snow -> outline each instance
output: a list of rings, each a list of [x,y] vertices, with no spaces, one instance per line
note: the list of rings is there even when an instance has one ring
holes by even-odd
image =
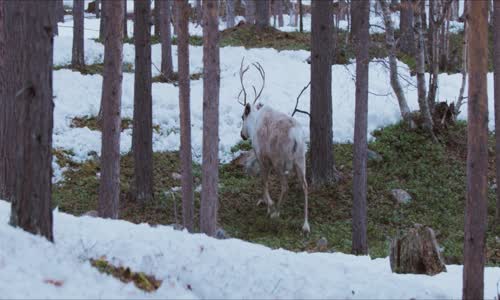
[[[44,239],[8,225],[10,204],[0,200],[0,286],[3,298],[107,298],[120,299],[133,298],[218,299],[255,298],[298,299],[334,299],[448,299],[461,297],[462,275],[462,265],[447,265],[448,272],[433,276],[392,274],[388,258],[371,260],[368,256],[356,256],[338,253],[295,253],[281,249],[273,250],[263,246],[235,239],[217,240],[201,234],[190,234],[185,231],[176,231],[170,226],[160,226],[152,227],[146,224],[133,224],[126,221],[74,216],[54,211],[54,244],[50,243]],[[89,258],[98,258],[104,255],[112,264],[130,267],[132,271],[150,274],[163,281],[161,287],[153,293],[144,293],[132,284],[125,284],[112,277],[100,273],[89,264]],[[496,297],[496,286],[500,279],[500,267],[485,269],[485,298]],[[60,287],[45,283],[49,279],[63,282]]]

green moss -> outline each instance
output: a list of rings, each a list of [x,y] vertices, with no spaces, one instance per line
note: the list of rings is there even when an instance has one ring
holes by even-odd
[[[98,121],[96,116],[85,116],[81,117],[77,117],[73,118],[70,126],[73,128],[82,128],[86,127],[90,129],[91,130],[96,130],[101,131],[101,126]],[[133,120],[129,118],[122,118],[121,123],[121,129],[122,131],[126,129],[132,128]],[[158,128],[159,125],[154,126]]]
[[[57,65],[52,68],[55,70],[68,69],[79,72],[84,75],[90,75],[101,74],[102,76],[104,69],[104,64],[102,63],[93,63],[95,64],[90,64],[82,66],[77,66],[77,67],[70,65]],[[133,64],[125,62],[122,64],[123,72],[129,73],[133,73],[134,71]]]
[[[152,82],[169,83],[179,84],[178,83],[178,73],[176,72],[174,72],[171,78],[165,79],[166,78],[162,75],[159,75],[152,78]],[[198,72],[196,73],[190,74],[190,80],[198,80],[202,78],[203,77],[203,73],[202,72]]]

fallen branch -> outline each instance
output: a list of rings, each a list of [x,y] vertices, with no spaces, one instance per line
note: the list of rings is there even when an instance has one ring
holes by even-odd
[[[304,91],[310,86],[311,82],[309,82],[301,91],[296,99],[296,104],[291,116],[293,117],[294,116],[296,112],[302,113],[308,115],[310,118],[310,113],[302,110],[298,109],[299,100]]]

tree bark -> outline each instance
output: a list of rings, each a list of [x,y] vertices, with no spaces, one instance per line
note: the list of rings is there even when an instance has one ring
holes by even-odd
[[[352,219],[352,253],[358,255],[364,255],[368,254],[367,236],[367,150],[367,130],[368,98],[369,46],[370,40],[369,31],[370,5],[369,1],[354,1],[351,8],[352,32],[356,55],[356,93],[355,116],[354,142],[353,175],[353,196]]]
[[[488,55],[488,12],[487,1],[470,1],[468,9],[468,57],[469,83],[468,98],[467,173],[467,196],[465,208],[464,251],[463,290],[463,299],[484,299],[484,281],[485,245],[487,221],[488,157],[488,110],[487,87]]]
[[[11,142],[16,144],[15,169],[15,189],[12,199],[10,222],[12,226],[21,228],[29,232],[46,237],[49,241],[53,241],[51,190],[52,170],[52,158],[53,98],[52,82],[53,52],[53,36],[56,31],[57,24],[56,1],[30,1],[8,1],[4,2],[6,31],[13,37],[12,42],[9,47],[7,60],[12,60],[15,69],[11,70],[11,75],[16,77],[15,100],[16,137]]]
[[[124,4],[124,8],[123,23],[123,37],[124,39],[128,38],[128,31],[127,8],[127,0],[123,0]]]
[[[106,33],[104,55],[104,67],[101,104],[103,103],[102,143],[101,158],[101,172],[99,192],[98,211],[100,217],[118,219],[119,208],[120,188],[120,148],[121,114],[122,74],[123,40],[123,25],[124,1],[106,1],[102,4],[107,7]]]
[[[332,11],[333,7],[332,0],[326,1],[312,1],[311,60],[310,128],[310,145],[311,171],[312,185],[317,187],[326,184],[332,183],[335,179],[335,169],[333,151],[332,110],[332,79],[331,74],[333,39],[332,29],[333,25]]]
[[[135,0],[134,5],[134,42],[136,54],[135,59],[134,103],[132,143],[132,148],[134,159],[134,164],[135,188],[134,192],[136,200],[142,204],[149,202],[153,199],[153,165],[152,158],[153,154],[152,143],[152,97],[151,90],[152,86],[151,63],[151,32],[150,28],[151,12],[149,1]]]
[[[283,0],[275,0],[275,9],[276,9],[275,13],[277,14],[278,18],[278,25],[279,27],[283,27],[284,26],[283,11]]]
[[[160,2],[165,0],[154,0],[154,8],[153,12],[154,26],[154,36],[159,37],[160,33],[160,10]]]
[[[394,38],[394,29],[392,21],[388,3],[384,0],[377,0],[380,5],[382,10],[386,32],[385,33],[387,49],[388,49],[389,55],[390,79],[391,85],[398,100],[399,105],[402,117],[406,124],[410,125],[412,121],[411,122],[410,110],[405,97],[403,90],[399,81],[398,75],[396,53],[396,46]]]
[[[414,23],[413,0],[402,0],[400,7],[400,30],[401,34],[400,43],[400,47],[401,51],[408,55],[414,55],[415,51]]]
[[[257,0],[245,0],[245,18],[247,23],[252,25],[255,24],[255,23],[256,3],[254,2]]]
[[[101,1],[102,0],[95,0],[95,10],[96,18],[100,18],[100,6],[105,4],[103,3],[105,2],[101,3]]]
[[[258,29],[262,29],[269,26],[270,25],[269,4],[269,0],[259,0],[257,1],[256,2],[256,24]]]
[[[433,132],[433,123],[428,101],[426,88],[425,77],[425,46],[424,35],[422,29],[421,11],[417,8],[415,11],[415,29],[417,40],[416,44],[417,46],[415,53],[416,71],[418,94],[418,100],[420,111],[423,121],[423,128],[435,141],[436,139]],[[418,0],[423,1],[425,0]]]
[[[202,187],[200,217],[200,231],[210,236],[215,236],[217,225],[218,195],[218,171],[219,163],[218,156],[219,136],[218,132],[219,126],[219,99],[220,77],[219,33],[218,28],[218,6],[216,1],[203,1],[203,8],[204,13],[203,22],[203,62],[204,66],[203,87],[203,152],[202,175]]]
[[[226,0],[226,26],[227,28],[231,28],[235,26],[235,4],[235,0]],[[204,24],[206,22],[205,20]]]
[[[60,22],[64,23],[64,20],[65,12],[63,0],[57,0],[56,8],[57,16],[57,21]]]
[[[106,12],[104,6],[102,6],[101,9],[101,14],[99,30],[99,39],[100,41],[104,41],[105,35],[105,23],[104,25],[105,19],[105,14]]]
[[[84,25],[84,0],[74,0],[73,7],[73,17],[74,21],[73,32],[72,60],[72,67],[81,67],[85,65],[84,56],[84,33],[83,29]]]
[[[303,11],[302,0],[298,0],[299,10],[299,32],[303,33]]]
[[[160,30],[161,52],[162,50],[161,59],[161,72],[166,80],[171,79],[173,75],[172,51],[171,32],[170,21],[171,15],[171,11],[170,0],[160,1],[159,11],[160,9]]]
[[[494,1],[493,23],[494,41],[493,51],[494,69],[494,92],[495,114],[495,129],[496,151],[496,177],[497,183],[500,183],[500,1]],[[497,187],[497,198],[496,205],[495,222],[495,226],[500,227],[500,188]]]
[[[175,0],[176,7],[178,35],[178,66],[179,88],[179,98],[180,116],[181,138],[180,152],[182,175],[181,183],[182,187],[183,215],[183,225],[188,231],[193,232],[194,228],[194,205],[192,165],[191,140],[190,100],[189,54],[189,37],[188,24],[189,8],[187,0]]]
[[[296,17],[297,15],[295,7],[295,3],[289,3],[289,8],[288,6],[289,14],[289,21],[288,26],[292,26],[295,27],[297,26],[297,22]]]
[[[203,15],[202,12],[202,1],[200,0],[196,0],[195,4],[196,18],[196,22],[199,26],[201,24]]]

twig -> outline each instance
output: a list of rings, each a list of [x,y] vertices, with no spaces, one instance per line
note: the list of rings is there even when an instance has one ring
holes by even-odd
[[[292,118],[294,116],[296,112],[297,112],[301,113],[306,114],[310,117],[310,113],[299,109],[297,108],[299,103],[299,100],[304,91],[310,86],[311,82],[309,82],[301,91],[296,99],[296,104],[294,110],[292,114]]]

